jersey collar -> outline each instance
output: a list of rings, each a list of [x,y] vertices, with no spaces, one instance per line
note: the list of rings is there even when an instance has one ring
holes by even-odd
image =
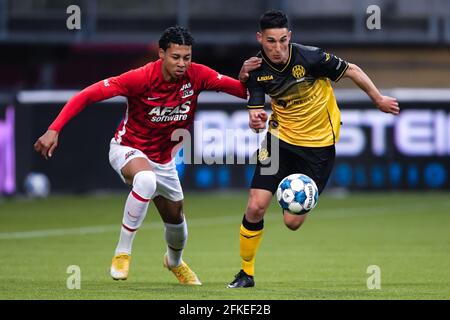
[[[289,46],[289,57],[287,63],[281,67],[274,64],[269,59],[264,52],[264,50],[261,50],[262,57],[263,59],[269,66],[270,67],[276,71],[281,73],[281,72],[285,71],[289,64],[290,64],[292,55],[292,43],[290,43]]]

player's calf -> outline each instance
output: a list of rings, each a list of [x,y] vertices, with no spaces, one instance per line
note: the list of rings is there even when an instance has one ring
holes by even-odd
[[[307,216],[307,214],[300,215],[296,215],[292,214],[287,211],[285,211],[283,215],[285,225],[291,230],[294,231],[298,230],[300,227],[304,222]]]

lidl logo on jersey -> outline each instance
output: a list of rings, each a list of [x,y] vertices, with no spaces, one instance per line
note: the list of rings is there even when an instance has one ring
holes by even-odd
[[[181,105],[173,107],[161,106],[157,106],[152,108],[147,114],[151,117],[150,121],[158,123],[160,122],[181,121],[187,120],[191,101],[187,101]]]

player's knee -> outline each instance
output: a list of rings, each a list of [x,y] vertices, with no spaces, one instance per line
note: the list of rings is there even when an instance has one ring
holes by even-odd
[[[251,219],[254,220],[261,220],[264,216],[266,209],[265,207],[260,204],[256,201],[250,201],[247,207],[247,209],[246,216]]]
[[[133,190],[137,193],[144,198],[149,199],[150,199],[156,190],[156,176],[154,172],[152,171],[144,170],[146,171],[141,171],[135,174],[133,181]]]

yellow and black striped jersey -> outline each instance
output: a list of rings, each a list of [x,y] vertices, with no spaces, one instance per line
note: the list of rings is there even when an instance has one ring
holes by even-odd
[[[348,67],[347,62],[319,48],[292,43],[289,46],[289,58],[286,65],[274,65],[262,51],[257,54],[263,59],[261,67],[251,72],[247,84],[250,95],[247,108],[264,108],[265,94],[271,96],[272,115],[269,121],[269,131],[280,139],[290,144],[308,147],[323,147],[335,144],[339,138],[340,122],[340,112],[329,80],[337,81],[343,76]]]

